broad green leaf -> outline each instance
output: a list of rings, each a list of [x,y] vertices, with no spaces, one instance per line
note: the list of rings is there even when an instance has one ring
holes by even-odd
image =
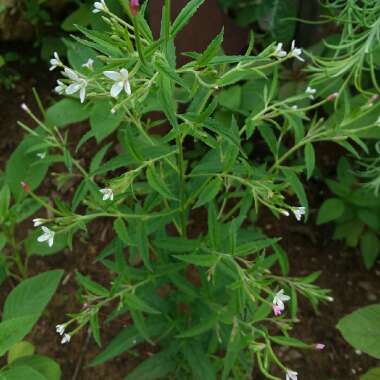
[[[360,377],[360,380],[380,380],[380,368],[372,368],[374,369],[370,369],[367,373]]]
[[[175,35],[180,32],[189,21],[191,18],[196,12],[199,7],[203,4],[205,0],[190,0],[182,9],[177,17],[173,23],[170,31],[171,37],[177,36]]]
[[[0,373],[0,380],[27,380],[48,380],[45,376],[31,367],[26,365],[20,365]]]
[[[327,223],[334,220],[338,219],[343,213],[345,209],[345,206],[342,200],[338,198],[332,198],[323,202],[321,206],[320,207],[317,218],[317,223],[318,225]]]
[[[347,342],[351,344],[354,348],[366,353],[377,359],[380,359],[380,304],[373,305],[361,308],[346,316],[339,321],[337,327]]]
[[[86,4],[82,4],[82,5],[78,7],[75,11],[69,14],[61,24],[61,27],[64,31],[69,32],[76,32],[77,28],[76,30],[75,24],[81,24],[82,26],[86,26],[90,25],[92,17],[92,10],[90,6]]]
[[[9,319],[0,323],[0,356],[4,355],[13,345],[20,341],[28,334],[39,317],[39,314],[28,314],[30,315]]]
[[[30,147],[40,141],[32,136],[28,136],[21,142],[12,154],[6,164],[5,180],[17,201],[26,196],[26,194],[21,186],[21,182],[26,182],[33,191],[38,187],[45,177],[49,165],[44,160],[40,160],[34,153],[27,153]]]
[[[100,101],[96,102],[96,103],[91,111],[90,118],[90,122],[91,128],[94,133],[96,139],[99,144],[102,140],[106,137],[112,133],[120,124],[124,116],[123,111],[119,111],[113,114],[111,111],[112,105],[109,101]]]
[[[267,27],[273,36],[274,40],[282,41],[285,43],[290,41],[293,37],[295,32],[296,24],[295,18],[297,17],[298,5],[297,0],[274,0],[271,9],[269,21]],[[261,18],[260,23],[261,25],[266,22],[265,18]]]
[[[5,302],[3,312],[3,321],[10,320],[15,318],[26,317],[32,315],[36,318],[35,321],[38,319],[54,294],[58,286],[63,274],[63,270],[52,270],[27,279],[22,282],[10,292]]]
[[[4,185],[1,190],[0,193],[0,222],[6,218],[9,209],[10,203],[10,190],[8,186],[9,185]]]
[[[366,231],[360,238],[360,248],[365,266],[367,269],[371,269],[375,263],[378,256],[380,252],[380,242],[378,236],[374,232],[370,231]]]
[[[43,375],[46,380],[61,380],[61,370],[59,365],[52,359],[48,357],[40,355],[33,355],[29,356],[23,357],[15,361],[13,364],[14,367],[17,367],[25,365],[32,368],[38,372]]]
[[[33,355],[35,350],[35,346],[31,343],[27,341],[21,341],[12,346],[8,352],[7,357],[7,363],[10,364],[16,360],[23,357]]]
[[[49,108],[47,111],[46,119],[49,124],[59,127],[61,127],[86,120],[89,116],[89,111],[88,107],[82,104],[78,100],[70,99],[66,98],[59,101]]]
[[[47,256],[55,254],[63,250],[67,245],[67,240],[65,235],[61,234],[56,234],[54,239],[54,243],[52,247],[48,247],[50,246],[45,242],[38,242],[37,239],[43,233],[41,229],[35,229],[28,237],[25,242],[25,247],[28,255],[30,256],[34,255],[41,256]]]

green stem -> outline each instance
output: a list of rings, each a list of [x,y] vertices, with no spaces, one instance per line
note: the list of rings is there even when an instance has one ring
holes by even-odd
[[[183,140],[182,136],[177,136],[176,142],[178,149],[178,157],[179,179],[179,183],[180,189],[179,187],[180,210],[180,218],[181,224],[182,236],[186,237],[187,233],[186,232],[186,225],[185,208],[186,210],[185,201],[185,195],[184,191],[185,181],[185,170],[184,165],[183,148],[182,144]]]

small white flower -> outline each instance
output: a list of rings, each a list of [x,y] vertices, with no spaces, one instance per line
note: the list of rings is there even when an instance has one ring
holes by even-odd
[[[46,156],[46,152],[40,152],[42,153],[37,153],[36,156],[41,159],[44,159]]]
[[[86,79],[80,77],[76,72],[71,69],[67,68],[65,68],[63,74],[63,75],[67,77],[74,82],[68,86],[65,90],[65,94],[69,95],[73,94],[79,91],[80,93],[80,99],[81,103],[83,103],[85,99],[86,93],[86,88],[88,83]]]
[[[294,110],[298,110],[298,105],[293,105],[291,108]]]
[[[34,227],[38,227],[44,224],[45,222],[45,220],[40,218],[36,218],[31,221],[33,221],[33,225]]]
[[[304,207],[295,207],[297,208],[293,208],[292,210],[297,220],[297,221],[301,221],[303,214],[304,216],[306,212],[306,208]]]
[[[94,69],[93,68],[93,66],[94,60],[90,58],[89,58],[86,63],[85,63],[81,66],[87,68],[90,70]]]
[[[317,90],[308,86],[305,91],[306,94],[308,94],[310,99],[314,99],[314,95],[316,94]]]
[[[293,40],[291,46],[290,56],[295,58],[300,61],[302,62],[306,61],[301,57],[302,51],[302,49],[295,46],[295,40]]]
[[[129,80],[129,74],[127,69],[122,69],[118,72],[114,71],[104,71],[103,74],[108,78],[114,81],[115,82],[112,87],[110,93],[112,97],[117,98],[120,93],[123,89],[124,87],[124,90],[130,97],[131,93],[131,88]]]
[[[298,372],[293,371],[289,369],[287,369],[286,372],[286,380],[297,380],[298,378]]]
[[[287,53],[284,49],[283,51],[283,43],[278,43],[274,52],[274,55],[278,58],[280,59],[285,57],[286,55],[287,57]]]
[[[68,334],[64,334],[61,341],[61,344],[65,344],[70,342],[71,338],[72,337]]]
[[[61,61],[57,52],[54,52],[53,57],[55,58],[50,59],[50,65],[51,65],[49,70],[52,71],[58,67],[62,67],[63,65],[62,61]]]
[[[94,13],[98,13],[104,11],[104,12],[108,10],[108,9],[105,3],[105,0],[100,0],[100,2],[94,2],[94,8],[92,12]]]
[[[113,201],[114,197],[114,195],[112,189],[108,188],[105,188],[98,191],[102,194],[103,194],[103,201],[109,200]]]
[[[334,298],[329,296],[329,297],[326,298],[328,302],[334,302]]]
[[[54,241],[55,232],[44,226],[42,226],[43,234],[37,238],[38,243],[39,242],[43,242],[47,241],[50,248],[51,246],[52,248]]]
[[[56,331],[59,335],[63,335],[65,331],[65,325],[61,324],[57,324],[59,325],[56,325]]]
[[[282,288],[280,291],[276,293],[273,299],[273,305],[278,307],[277,308],[281,311],[283,311],[285,308],[284,302],[286,302],[290,300],[290,297],[284,294],[284,290]]]
[[[67,86],[62,82],[59,80],[57,80],[57,85],[54,89],[54,91],[58,94],[63,95]]]

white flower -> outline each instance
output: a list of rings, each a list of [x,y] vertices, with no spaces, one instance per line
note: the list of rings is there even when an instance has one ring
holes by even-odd
[[[317,90],[308,86],[305,91],[306,94],[308,94],[310,99],[314,99],[314,95],[316,94]]]
[[[67,86],[62,82],[59,80],[57,80],[57,85],[54,90],[56,93],[61,95],[64,94],[65,90]]]
[[[290,297],[284,294],[284,290],[282,288],[280,291],[276,293],[273,299],[273,305],[278,307],[276,309],[283,311],[285,308],[284,302],[286,302],[290,300]]]
[[[21,104],[21,109],[26,112],[30,112],[30,110],[28,106],[24,103]]]
[[[94,63],[93,59],[89,58],[86,63],[85,63],[81,66],[87,68],[90,70],[94,69],[93,68],[93,63]]]
[[[38,242],[43,242],[47,241],[50,248],[51,246],[52,248],[54,241],[55,232],[44,226],[43,226],[41,227],[44,233],[40,236],[37,239]]]
[[[278,58],[280,59],[285,57],[286,55],[287,57],[287,53],[284,49],[283,51],[283,43],[278,43],[274,52],[274,55]]]
[[[99,192],[103,194],[103,201],[109,200],[113,201],[114,197],[114,195],[112,189],[108,188],[103,188],[105,189],[100,189]]]
[[[306,211],[306,208],[304,207],[295,207],[297,208],[293,208],[292,210],[298,222],[299,221],[301,220],[303,215],[305,215]]]
[[[33,225],[34,227],[38,227],[44,224],[45,222],[45,220],[40,218],[36,218],[31,221],[33,221]]]
[[[130,97],[131,93],[131,87],[129,81],[129,74],[127,69],[122,69],[118,72],[114,71],[104,71],[103,74],[108,78],[114,81],[115,82],[112,87],[110,93],[112,97],[116,98],[124,88],[124,90]]]
[[[295,40],[293,40],[291,46],[290,56],[295,58],[302,62],[306,61],[301,57],[302,51],[302,49],[296,47],[295,44]]]
[[[298,105],[293,105],[291,108],[294,110],[298,110]]]
[[[290,215],[288,211],[283,209],[280,209],[279,212],[285,216],[289,216]]]
[[[46,157],[46,152],[40,152],[42,153],[38,153],[36,154],[38,158],[43,159]]]
[[[64,334],[61,341],[61,344],[69,343],[71,339],[71,336],[68,334]]]
[[[81,103],[83,103],[85,99],[86,94],[87,80],[84,80],[86,79],[80,77],[76,72],[68,68],[65,68],[63,75],[67,77],[73,81],[73,83],[68,86],[65,90],[66,94],[69,95],[73,94],[79,91],[80,93],[80,99]]]
[[[298,372],[293,371],[289,369],[287,369],[286,372],[286,380],[297,380],[298,378]]]
[[[65,331],[65,325],[61,324],[57,324],[59,325],[56,325],[56,331],[59,335],[63,335]]]
[[[52,71],[58,67],[62,67],[63,65],[62,61],[61,61],[57,52],[54,52],[53,57],[55,58],[50,59],[50,65],[51,65],[49,70]]]
[[[92,12],[94,13],[98,13],[102,11],[107,11],[108,9],[105,3],[105,0],[100,0],[100,2],[94,2],[94,8]]]

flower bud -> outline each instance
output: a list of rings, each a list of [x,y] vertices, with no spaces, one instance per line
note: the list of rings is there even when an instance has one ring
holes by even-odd
[[[138,14],[139,8],[139,0],[132,0],[130,1],[130,5],[131,11],[133,16],[136,16]]]
[[[21,184],[22,187],[25,192],[28,193],[31,191],[30,187],[26,182],[22,181]]]

